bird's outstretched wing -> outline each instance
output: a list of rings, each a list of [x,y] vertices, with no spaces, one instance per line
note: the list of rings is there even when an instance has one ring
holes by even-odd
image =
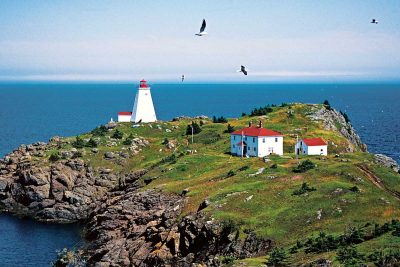
[[[202,24],[202,25],[200,29],[200,34],[202,31],[203,33],[206,27],[206,22],[204,18]]]

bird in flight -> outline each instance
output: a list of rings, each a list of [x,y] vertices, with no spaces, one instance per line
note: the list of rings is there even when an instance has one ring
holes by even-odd
[[[378,24],[378,21],[376,19],[372,19],[371,23],[374,24]]]
[[[196,33],[195,35],[200,36],[206,35],[209,33],[205,32],[206,24],[206,22],[204,18],[199,32],[200,33]]]
[[[183,82],[185,78],[184,74],[183,76],[182,74],[181,81]]]
[[[245,67],[246,66],[241,65],[241,69],[236,72],[241,72],[245,75],[247,75],[248,72],[247,71]]]

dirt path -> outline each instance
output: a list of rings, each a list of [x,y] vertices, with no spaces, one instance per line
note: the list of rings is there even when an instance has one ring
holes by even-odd
[[[373,173],[366,165],[358,164],[357,165],[357,166],[366,176],[371,182],[379,188],[385,191],[393,196],[397,199],[400,200],[400,192],[398,192],[385,186],[385,185],[382,180]]]

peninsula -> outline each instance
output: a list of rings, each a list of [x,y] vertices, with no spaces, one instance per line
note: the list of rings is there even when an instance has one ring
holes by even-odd
[[[398,164],[386,156],[371,154],[355,132],[347,116],[326,105],[295,103],[269,107],[261,114],[253,112],[236,119],[210,119],[204,116],[192,118],[179,117],[172,120],[135,124],[134,128],[130,122],[111,123],[98,127],[90,132],[74,137],[54,137],[47,143],[37,143],[21,146],[0,160],[0,210],[19,216],[27,216],[50,223],[63,223],[82,222],[87,246],[59,255],[58,266],[86,264],[93,266],[257,266],[265,264],[272,266],[342,266],[350,261],[378,266],[382,260],[398,260],[400,247],[400,177]],[[231,154],[230,133],[247,126],[251,121],[283,135],[283,156],[271,154],[265,157],[238,157]],[[328,155],[295,155],[294,150],[299,138],[322,138],[327,142]]]

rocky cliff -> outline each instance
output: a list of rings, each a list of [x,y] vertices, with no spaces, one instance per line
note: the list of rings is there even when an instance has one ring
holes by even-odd
[[[193,155],[193,151],[182,147],[181,143],[188,143],[186,139],[182,139],[182,129],[190,119],[183,118],[171,123],[163,123],[145,126],[135,129],[116,124],[97,140],[99,148],[85,148],[75,149],[71,147],[73,140],[66,138],[53,138],[47,143],[38,143],[21,146],[0,160],[0,210],[20,216],[29,216],[41,221],[58,223],[85,222],[85,236],[88,241],[88,246],[75,252],[92,266],[194,266],[198,265],[219,266],[224,256],[239,259],[265,255],[275,243],[269,238],[261,237],[250,227],[239,229],[237,222],[215,220],[211,214],[203,211],[210,203],[207,199],[200,204],[195,196],[187,196],[188,190],[181,194],[163,190],[165,183],[157,184],[153,187],[145,186],[168,173],[180,169],[179,176],[190,165],[185,160],[180,167],[173,166],[179,157],[183,158],[187,155]],[[361,141],[351,125],[339,112],[319,105],[313,105],[307,115],[310,121],[322,122],[323,130],[338,133],[347,144],[343,152],[366,151],[366,147]],[[230,161],[229,156],[219,152],[220,147],[226,147],[226,141],[211,132],[224,131],[218,128],[203,132],[203,139],[195,140],[214,153],[222,154],[221,162]],[[216,169],[209,170],[211,178],[207,177],[206,184],[220,182],[227,178]],[[130,132],[129,142],[111,137],[116,128]],[[228,198],[251,194],[246,191],[234,191],[230,194],[224,194]],[[379,156],[375,159],[383,164],[394,165],[386,158]],[[244,166],[226,177],[235,176],[237,172],[245,172],[250,166]],[[50,155],[58,150],[60,157],[52,161]],[[275,175],[267,175],[266,181],[282,175],[282,171]],[[213,203],[210,205],[216,209],[224,206],[227,202],[221,204]],[[295,163],[286,158],[286,166],[291,166]],[[92,158],[107,164],[93,164]],[[253,194],[243,201],[252,203]],[[141,178],[150,172],[154,172],[148,178]],[[257,166],[264,163],[253,161]],[[94,138],[94,134],[88,134],[88,137]],[[254,194],[259,194],[258,186]],[[196,208],[186,208],[194,204]],[[166,142],[165,134],[170,136]],[[207,125],[207,118],[202,118]],[[213,166],[211,161],[207,166]],[[244,179],[249,179],[247,173]],[[143,155],[142,148],[147,154]],[[154,159],[156,153],[160,154]],[[144,159],[136,161],[129,160]]]

